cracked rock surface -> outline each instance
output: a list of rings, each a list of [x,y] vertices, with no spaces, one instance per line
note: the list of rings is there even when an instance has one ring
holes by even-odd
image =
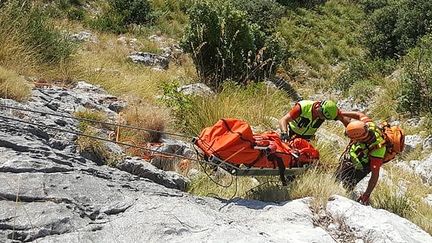
[[[240,199],[228,201],[193,196],[183,192],[188,182],[177,173],[162,171],[142,159],[127,157],[118,162],[117,168],[100,165],[81,156],[76,150],[76,135],[64,133],[0,118],[0,242],[209,242],[378,242],[432,242],[432,237],[410,222],[386,211],[373,209],[342,197],[336,197],[329,203],[329,207],[319,215],[310,209],[311,199],[305,198],[279,204]],[[23,105],[10,100],[0,100],[0,104],[5,104],[66,114],[70,114],[80,106],[92,107],[107,112],[114,120],[117,113],[109,108],[112,102],[120,102],[96,87],[83,83],[72,89],[53,88],[33,91],[33,99]],[[1,115],[25,120],[65,129],[77,130],[77,121],[52,116],[0,109]],[[371,234],[379,239],[370,241]]]

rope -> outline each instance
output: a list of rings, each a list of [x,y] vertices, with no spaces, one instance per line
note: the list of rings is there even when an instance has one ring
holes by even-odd
[[[58,114],[50,112],[44,112],[31,109],[17,107],[1,104],[0,103],[0,107],[3,108],[17,110],[29,112],[36,113],[44,115],[48,115],[71,119],[80,121],[84,121],[94,123],[111,126],[120,127],[131,129],[157,133],[175,136],[191,139],[192,137],[181,134],[166,132],[150,129],[139,127],[119,124],[100,121],[95,120],[86,118],[82,118],[71,116]]]
[[[6,116],[0,115],[0,118],[4,118],[3,119],[15,121],[34,126],[38,127],[42,127],[66,133],[75,134],[73,135],[88,137],[92,139],[108,142],[109,142],[121,145],[135,148],[144,150],[155,153],[156,154],[175,157],[179,158],[184,159],[192,160],[198,162],[203,162],[217,166],[220,165],[209,161],[201,161],[197,159],[192,158],[181,155],[174,154],[144,147],[136,145],[120,142],[113,141],[109,139],[99,137],[91,135],[85,134],[84,133],[70,130],[67,130],[42,124],[26,121],[19,119],[13,118]],[[0,124],[1,125],[5,125],[7,124],[1,123]]]
[[[204,168],[203,164],[207,164],[219,167],[222,163],[227,166],[235,170],[239,168],[224,161],[220,163],[214,163],[206,160],[200,159],[196,159],[184,156],[160,151],[132,144],[122,142],[114,141],[108,139],[86,134],[77,131],[67,130],[42,124],[36,123],[31,122],[6,116],[0,115],[0,119],[1,118],[18,122],[38,127],[43,127],[61,132],[73,134],[79,136],[87,137],[93,139],[117,144],[138,149],[147,151],[152,152],[160,156],[162,155],[172,157],[176,157],[182,159],[186,159],[191,160],[196,162],[200,165],[203,170],[204,174],[214,183],[221,187],[226,188],[231,187],[235,179],[235,191],[233,195],[230,199],[233,199],[237,193],[238,187],[238,178],[233,176],[230,172],[231,177],[231,181],[228,185],[224,185],[216,181],[206,172],[206,168]],[[193,137],[180,134],[165,132],[149,129],[127,125],[118,124],[94,120],[86,118],[82,118],[65,115],[58,114],[50,112],[45,112],[29,109],[0,104],[0,107],[3,108],[28,112],[36,113],[44,115],[48,115],[82,121],[101,124],[111,126],[121,127],[126,128],[164,134],[186,138],[190,139]],[[197,152],[197,158],[199,157],[198,150]]]

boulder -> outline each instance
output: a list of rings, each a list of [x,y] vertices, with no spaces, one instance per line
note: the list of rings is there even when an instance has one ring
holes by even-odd
[[[327,205],[327,211],[333,218],[337,218],[353,231],[354,235],[365,242],[415,242],[428,242],[432,241],[432,237],[427,233],[411,222],[401,217],[381,209],[376,209],[369,206],[365,206],[341,196],[333,196]]]
[[[405,138],[405,145],[404,152],[407,153],[416,149],[417,147],[421,147],[423,144],[423,138],[419,135],[406,135]]]
[[[97,43],[98,41],[97,37],[92,34],[91,32],[87,31],[80,31],[82,32],[75,33],[70,35],[69,39],[72,41],[79,42],[90,42]]]
[[[409,162],[410,167],[413,169],[414,173],[419,175],[425,183],[431,184],[432,186],[432,155],[430,155],[430,156],[423,160],[414,160]]]
[[[168,139],[163,139],[161,144],[157,146],[153,146],[151,149],[159,152],[164,153],[179,155],[183,157],[192,158],[196,158],[196,153],[191,144],[178,140]],[[159,169],[168,170],[175,170],[176,166],[181,160],[181,158],[161,156],[156,156],[151,160],[151,164],[155,166]]]
[[[116,167],[123,171],[125,171],[143,178],[149,179],[168,188],[172,188],[177,189],[184,191],[189,183],[188,179],[176,173],[168,172],[158,169],[150,163],[146,162],[141,159],[135,157],[133,158],[127,158],[123,161],[119,162]]]
[[[428,194],[423,200],[425,203],[431,207],[432,207],[432,194]]]
[[[432,150],[432,136],[429,136],[425,138],[423,142],[423,149],[426,150]]]
[[[163,69],[164,70],[168,69],[169,61],[169,59],[163,56],[158,55],[146,52],[132,52],[128,57],[132,62],[142,64],[146,66],[151,66]]]
[[[192,84],[184,85],[178,88],[178,92],[180,92],[186,95],[208,96],[214,95],[215,94],[208,86],[203,83],[196,83]]]

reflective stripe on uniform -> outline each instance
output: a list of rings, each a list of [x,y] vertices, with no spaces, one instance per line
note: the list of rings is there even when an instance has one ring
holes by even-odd
[[[297,134],[310,136],[315,134],[320,125],[322,124],[323,120],[317,117],[314,121],[313,119],[312,112],[314,101],[307,100],[303,100],[297,103],[301,106],[301,113],[299,117],[289,123],[289,126],[292,131]]]
[[[382,158],[383,159],[385,155],[386,151],[386,147],[384,144],[385,141],[379,129],[374,122],[369,122],[365,124],[367,124],[369,129],[374,133],[376,139],[373,143],[369,145],[365,143],[358,142],[351,145],[349,152],[351,159],[352,163],[355,165],[356,169],[362,169],[366,165],[370,163],[370,157]]]

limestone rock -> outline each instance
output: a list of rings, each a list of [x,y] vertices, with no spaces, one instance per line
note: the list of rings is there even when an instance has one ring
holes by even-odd
[[[421,136],[417,135],[408,135],[406,136],[405,137],[405,145],[404,152],[406,153],[412,151],[418,147],[420,146],[421,147],[423,143],[423,139]]]
[[[361,239],[365,242],[420,242],[428,242],[432,241],[432,237],[427,233],[411,222],[403,218],[382,209],[375,209],[369,206],[365,206],[353,201],[340,196],[334,196],[332,201],[328,201],[327,210],[334,218],[338,218],[346,224],[353,231],[357,238]]]
[[[98,41],[97,37],[92,34],[91,32],[87,31],[80,31],[82,32],[75,33],[70,35],[70,40],[77,42],[90,42],[97,43]]]
[[[186,95],[192,95],[205,96],[209,96],[214,95],[214,92],[208,86],[203,83],[193,83],[195,84],[190,84],[182,86],[178,88],[178,92],[180,92]]]
[[[132,62],[137,63],[144,64],[142,65],[157,67],[165,70],[168,69],[169,61],[169,59],[165,57],[158,55],[146,52],[132,52],[128,57]]]

